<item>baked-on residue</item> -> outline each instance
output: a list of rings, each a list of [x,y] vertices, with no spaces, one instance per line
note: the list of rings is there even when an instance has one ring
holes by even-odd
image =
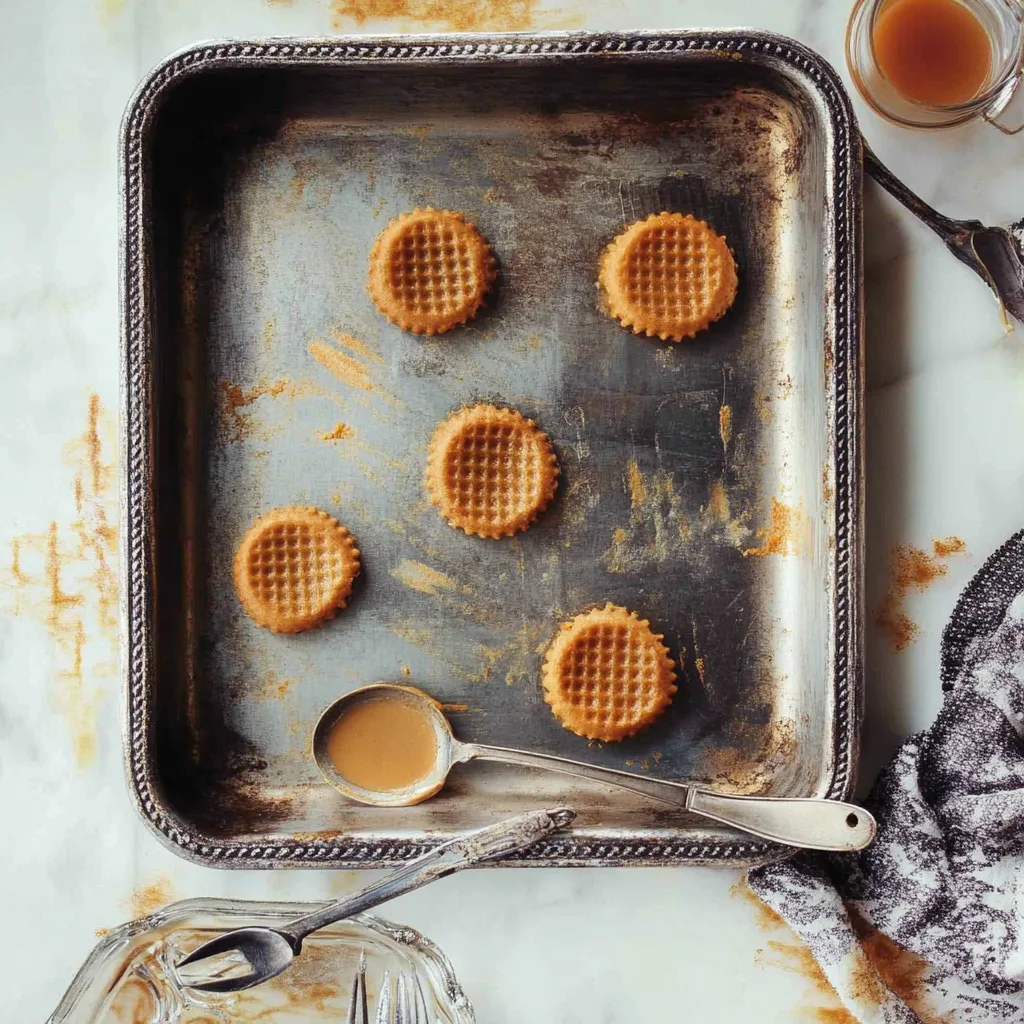
[[[456,212],[428,208],[415,209],[391,220],[377,239],[370,253],[368,291],[379,311],[390,321],[406,331],[423,335],[442,333],[472,318],[478,311],[496,276],[495,262],[490,245],[476,227]]]
[[[360,554],[348,530],[325,512],[317,508],[290,506],[272,510],[255,521],[245,535],[235,556],[234,575],[237,593],[244,608],[256,623],[278,633],[294,633],[320,625],[345,606],[360,568]]]
[[[601,256],[598,284],[604,293],[609,313],[636,334],[644,334],[678,342],[703,330],[725,313],[734,301],[737,288],[736,264],[725,238],[717,234],[708,224],[689,215],[663,212],[634,223],[612,241]]]
[[[552,500],[556,491],[559,472],[557,458],[546,434],[515,410],[480,404],[460,409],[438,426],[430,443],[426,471],[426,488],[431,501],[452,526],[484,538],[501,538],[526,529]]]
[[[675,664],[662,640],[637,613],[609,603],[603,607],[577,616],[561,626],[547,652],[543,670],[544,699],[566,729],[591,739],[614,741],[634,734],[655,720],[668,705],[677,690]]]

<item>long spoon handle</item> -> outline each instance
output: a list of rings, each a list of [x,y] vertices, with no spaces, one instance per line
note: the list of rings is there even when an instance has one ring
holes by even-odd
[[[779,798],[738,796],[715,793],[679,783],[651,778],[556,756],[508,748],[458,743],[454,751],[454,760],[461,761],[479,759],[541,769],[614,786],[663,802],[735,827],[764,839],[801,848],[837,851],[854,851],[866,847],[874,839],[876,824],[870,813],[852,803],[816,798]]]
[[[575,818],[575,812],[562,808],[521,814],[442,844],[361,891],[293,921],[278,930],[294,938],[297,953],[304,937],[326,926],[374,907],[462,869],[505,856],[529,846],[553,832],[566,826]]]

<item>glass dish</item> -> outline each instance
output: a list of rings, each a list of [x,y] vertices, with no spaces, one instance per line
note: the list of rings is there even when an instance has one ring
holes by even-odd
[[[446,957],[436,945],[412,929],[369,915],[359,915],[308,937],[301,954],[284,974],[254,989],[230,995],[199,994],[181,988],[171,965],[203,942],[224,931],[244,925],[280,925],[315,908],[318,904],[254,902],[235,900],[195,899],[173,903],[155,914],[117,928],[96,945],[47,1024],[256,1024],[337,1024],[346,1020],[352,980],[362,951],[367,957],[366,982],[372,1020],[383,984],[395,985],[402,970],[419,986],[430,1024],[475,1024],[475,1015]]]

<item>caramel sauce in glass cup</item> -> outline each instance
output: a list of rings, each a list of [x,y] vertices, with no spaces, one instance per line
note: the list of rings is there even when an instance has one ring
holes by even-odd
[[[1024,64],[1024,7],[1019,0],[857,0],[848,23],[846,42],[847,61],[855,86],[873,110],[894,124],[921,129],[951,128],[981,117],[1005,133],[1014,135],[1024,124],[1009,126],[1000,120],[1018,88]]]

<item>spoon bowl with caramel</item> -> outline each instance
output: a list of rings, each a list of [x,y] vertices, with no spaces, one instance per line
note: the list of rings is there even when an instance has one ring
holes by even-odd
[[[865,848],[874,838],[877,824],[868,812],[852,803],[818,798],[760,797],[717,793],[683,783],[661,780],[537,752],[458,741],[438,703],[420,689],[383,681],[351,692],[331,704],[323,713],[313,733],[313,756],[324,779],[347,797],[363,804],[391,807],[409,806],[430,798],[442,788],[453,765],[478,759],[544,770],[617,787],[742,830],[767,840],[807,849],[850,851]]]

